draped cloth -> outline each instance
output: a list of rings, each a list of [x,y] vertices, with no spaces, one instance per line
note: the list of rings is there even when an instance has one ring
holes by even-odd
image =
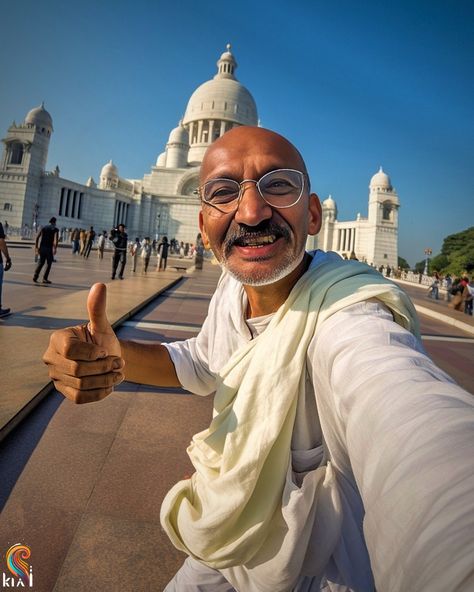
[[[331,259],[321,265],[310,268],[298,281],[263,333],[235,352],[217,376],[213,418],[209,428],[195,435],[187,451],[196,471],[191,478],[178,482],[167,494],[161,507],[161,523],[175,547],[207,565],[221,571],[237,590],[271,592],[291,590],[302,570],[308,544],[319,550],[317,557],[312,556],[312,574],[322,574],[340,535],[341,511],[335,472],[328,459],[320,466],[296,480],[292,465],[291,441],[298,397],[305,385],[306,358],[308,347],[320,323],[342,308],[375,297],[391,310],[395,321],[419,336],[418,322],[412,303],[400,288],[367,265],[358,262]]]

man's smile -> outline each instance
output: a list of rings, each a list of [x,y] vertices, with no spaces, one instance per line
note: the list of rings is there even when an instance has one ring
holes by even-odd
[[[257,251],[273,251],[269,247],[278,241],[283,238],[286,242],[290,242],[290,232],[285,226],[271,222],[260,225],[262,227],[251,229],[241,225],[237,228],[230,230],[224,242],[224,252],[225,256],[229,256],[231,252],[234,248],[241,252],[248,250]]]

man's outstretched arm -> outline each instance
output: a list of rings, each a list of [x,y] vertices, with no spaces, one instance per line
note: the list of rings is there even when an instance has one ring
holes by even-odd
[[[160,344],[143,344],[130,341],[119,341],[114,332],[106,316],[106,288],[104,284],[95,284],[90,291],[87,304],[90,323],[55,331],[51,336],[49,345],[42,359],[49,367],[49,374],[57,389],[69,399],[77,403],[95,402],[102,399],[114,391],[114,386],[125,380],[159,386],[180,386],[174,366],[166,348]]]

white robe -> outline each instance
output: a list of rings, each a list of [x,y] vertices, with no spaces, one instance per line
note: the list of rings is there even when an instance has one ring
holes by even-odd
[[[377,590],[468,590],[473,578],[474,486],[473,462],[474,444],[474,400],[429,360],[415,337],[393,322],[391,314],[378,303],[369,301],[349,307],[335,314],[323,323],[312,339],[307,356],[307,389],[298,402],[292,441],[293,464],[308,455],[316,466],[321,460],[321,423],[324,428],[326,442],[337,477],[343,506],[342,534],[325,570],[325,578],[354,590],[372,590],[374,577]],[[167,345],[181,383],[190,392],[205,395],[214,391],[214,377],[234,352],[252,337],[244,316],[246,302],[240,284],[227,277],[220,285],[210,304],[209,314],[199,335],[194,339]],[[302,576],[311,576],[311,556],[318,551],[309,544]],[[319,265],[327,256],[318,251],[311,265]],[[240,307],[235,307],[235,290],[242,294]]]

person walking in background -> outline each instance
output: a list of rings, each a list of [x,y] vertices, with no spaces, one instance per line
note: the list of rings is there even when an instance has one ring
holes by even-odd
[[[80,228],[80,250],[79,254],[82,255],[83,255],[85,250],[86,244],[86,233],[85,229]]]
[[[130,249],[130,254],[132,258],[132,272],[136,272],[137,260],[138,260],[139,254],[141,248],[140,241],[138,237],[136,237],[135,242],[131,244]]]
[[[451,301],[451,291],[453,283],[451,275],[449,273],[444,277],[444,282],[446,290],[446,299],[448,303]]]
[[[470,282],[467,276],[463,278],[464,287],[462,295],[464,307],[463,309],[465,314],[472,315],[473,313],[473,304],[474,286],[473,282]]]
[[[39,257],[39,261],[34,273],[33,282],[37,283],[39,275],[45,263],[47,263],[42,282],[45,284],[51,284],[52,282],[48,279],[52,263],[57,250],[59,232],[56,226],[56,218],[52,217],[49,221],[49,224],[43,227],[37,235],[35,243],[35,252]]]
[[[164,236],[161,242],[158,247],[158,254],[160,255],[159,266],[158,271],[164,270],[165,272],[167,264],[168,253],[170,245],[166,236]]]
[[[103,257],[105,246],[105,242],[107,237],[107,233],[104,229],[103,232],[99,235],[98,242],[98,246],[97,250],[99,259],[103,259]]]
[[[141,256],[143,260],[143,273],[147,274],[147,271],[149,264],[152,252],[152,245],[149,237],[145,237],[144,241],[142,245]]]
[[[126,263],[128,236],[124,224],[119,224],[117,228],[110,231],[110,238],[114,246],[112,273],[111,279],[114,280],[116,276],[118,266],[120,262],[119,279],[124,280],[123,275]]]
[[[7,245],[5,240],[6,236],[5,232],[1,223],[0,224],[0,318],[7,316],[10,312],[10,308],[2,308],[2,291],[3,279],[4,271],[8,271],[11,267],[12,263],[9,253]],[[3,257],[5,257],[5,262],[3,262]]]
[[[78,254],[80,251],[80,232],[78,228],[77,227],[72,231],[71,238],[72,250],[72,254]]]
[[[93,226],[91,226],[89,231],[87,231],[86,236],[86,244],[83,255],[86,259],[88,258],[91,251],[96,234],[94,230]]]
[[[440,280],[438,272],[434,272],[433,277],[432,283],[429,288],[428,290],[429,294],[430,297],[437,300],[439,299],[439,288]]]

